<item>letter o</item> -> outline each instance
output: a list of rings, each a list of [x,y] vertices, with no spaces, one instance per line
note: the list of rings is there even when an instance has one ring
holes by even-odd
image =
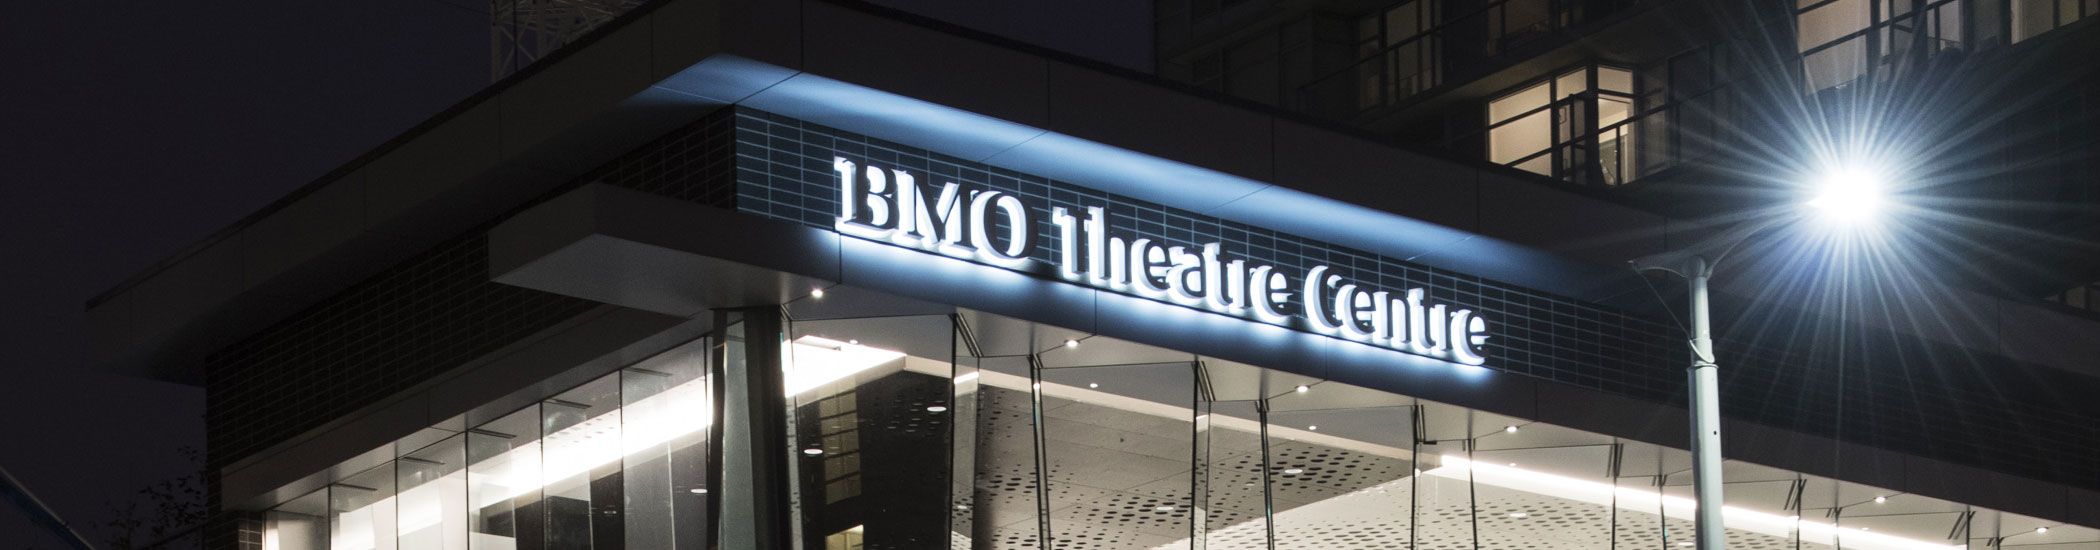
[[[971,205],[971,219],[972,243],[981,254],[988,255],[990,259],[1006,262],[1018,261],[1025,258],[1033,233],[1026,208],[1017,197],[1003,192],[987,191],[977,195]],[[1008,235],[1003,246],[994,243],[990,237],[990,220],[986,215],[987,208],[995,208],[1006,216],[1008,224]]]

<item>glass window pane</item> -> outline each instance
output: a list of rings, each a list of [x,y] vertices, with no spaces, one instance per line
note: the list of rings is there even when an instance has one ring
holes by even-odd
[[[1526,422],[1484,413],[1473,413],[1473,451],[1466,456],[1470,468],[1463,471],[1472,484],[1481,548],[1508,548],[1532,546],[1545,537],[1573,548],[1611,548],[1611,504],[1615,495],[1611,475],[1614,452],[1611,438],[1553,426]],[[1444,470],[1457,474],[1447,458]]]
[[[2011,23],[2013,39],[2015,43],[2028,39],[2054,28],[2055,24],[2055,0],[2011,0]]]
[[[949,417],[945,409],[952,398],[953,323],[947,316],[923,316],[793,322],[785,375],[792,408],[790,438],[803,548],[832,548],[861,544],[875,548],[933,548],[950,546]]]
[[[1490,141],[1490,160],[1499,164],[1507,164],[1535,153],[1546,150],[1551,144],[1551,133],[1552,111],[1540,111],[1491,130]]]
[[[1563,74],[1556,79],[1554,98],[1558,99],[1576,95],[1588,90],[1588,69],[1585,68]]]
[[[1600,90],[1631,95],[1633,92],[1633,73],[1629,70],[1607,67],[1599,67],[1598,79]]]
[[[287,502],[265,513],[264,550],[326,550],[329,544],[328,531],[329,515],[327,490],[322,490]]]
[[[1831,42],[1851,33],[1865,29],[1869,24],[1870,14],[1868,0],[1840,0],[1799,14],[1797,42],[1798,51],[1806,51]]]
[[[549,548],[622,548],[622,520],[618,515],[623,499],[620,475],[622,449],[618,374],[601,377],[541,403],[542,440],[542,506],[545,511],[545,541]]]
[[[1682,472],[1691,466],[1690,453],[1641,443],[1621,441],[1617,477],[1612,479],[1614,494],[1616,543],[1619,548],[1669,548],[1671,541],[1686,541],[1677,534],[1690,532],[1692,524],[1681,516],[1667,520],[1664,513],[1666,489],[1664,483],[1672,472]]]
[[[397,473],[399,487],[398,538],[401,550],[466,550],[468,537],[465,456],[465,436],[461,433],[398,458]]]
[[[1885,21],[1908,14],[1912,8],[1912,0],[1882,0],[1882,4],[1880,10],[1880,20]]]
[[[1198,423],[1203,427],[1198,441],[1199,473],[1204,495],[1196,503],[1204,524],[1200,532],[1204,548],[1265,548],[1269,529],[1267,512],[1268,506],[1263,485],[1265,465],[1263,461],[1259,405],[1256,401],[1229,401],[1208,404]]]
[[[1410,545],[1410,511],[1416,495],[1412,399],[1329,382],[1313,386],[1308,392],[1284,394],[1270,400],[1268,440],[1272,472],[1270,487],[1275,511],[1276,548],[1296,550],[1398,548]]]
[[[1493,101],[1489,104],[1489,123],[1500,122],[1529,111],[1543,107],[1549,102],[1550,89],[1547,84],[1541,83]]]
[[[1805,83],[1807,90],[1813,92],[1850,82],[1865,72],[1866,64],[1866,41],[1864,37],[1858,37],[1825,50],[1809,55],[1803,59]]]
[[[473,550],[513,550],[520,547],[521,538],[538,543],[542,532],[540,499],[541,489],[540,415],[539,406],[535,405],[469,430],[467,438],[468,479],[468,521],[472,528],[469,537],[469,548]]]
[[[1614,185],[1623,184],[1634,179],[1633,169],[1637,164],[1638,153],[1635,149],[1636,142],[1633,130],[1637,124],[1627,122],[1632,112],[1632,102],[1600,95],[1598,109],[1597,162],[1601,169],[1605,184]]]
[[[1390,9],[1386,13],[1386,45],[1390,46],[1396,44],[1413,36],[1421,30],[1421,25],[1418,15],[1420,1],[1409,3]]]
[[[706,378],[707,340],[696,340],[621,371],[621,414],[624,452],[623,478],[626,498],[625,531],[628,547],[691,550],[704,549],[709,543],[711,520],[707,515],[707,440],[712,419],[711,389]]]
[[[1909,17],[1893,21],[1889,24],[1878,29],[1874,34],[1880,38],[1881,42],[1880,55],[1885,58],[1904,56],[1913,50],[1917,40],[1916,29],[1919,22],[1917,18]]]
[[[949,547],[953,550],[965,550],[988,546],[976,543],[979,533],[975,526],[978,488],[976,483],[979,406],[982,381],[978,358],[966,331],[959,325],[954,329],[952,346],[953,368],[951,382],[953,389],[950,403],[929,405],[930,412],[947,414],[951,424],[950,432],[949,501],[953,508],[949,522]]]
[[[388,464],[353,475],[329,487],[331,550],[395,550],[396,519],[395,478],[394,463]]]
[[[1044,454],[1047,471],[1051,533],[1057,547],[1139,550],[1155,548],[1188,548],[1193,509],[1192,488],[1193,425],[1195,394],[1194,364],[1182,361],[1115,366],[1045,367],[1042,372]],[[1094,338],[1078,348],[1058,348],[1044,354],[1044,363],[1053,363],[1052,354],[1065,356],[1054,360],[1063,363],[1117,363],[1121,357],[1106,338]],[[1124,348],[1138,350],[1141,346],[1118,342]]]
[[[1415,457],[1413,495],[1414,548],[1475,548],[1477,515],[1471,486],[1466,480],[1466,465],[1462,462],[1470,434],[1470,412],[1462,408],[1424,401],[1416,411],[1418,434],[1412,448]]]
[[[977,383],[975,462],[974,531],[981,540],[979,548],[1014,550],[1039,548],[1039,527],[1043,514],[1038,499],[1042,497],[1036,464],[1037,441],[1034,430],[1034,409],[1028,374],[1030,360],[1025,356],[982,357],[978,362],[980,376],[970,381]]]
[[[1930,29],[1933,50],[1947,50],[1961,47],[1966,40],[1962,33],[1963,27],[1962,14],[1967,3],[1962,0],[1955,0],[1939,5],[1931,10]]]

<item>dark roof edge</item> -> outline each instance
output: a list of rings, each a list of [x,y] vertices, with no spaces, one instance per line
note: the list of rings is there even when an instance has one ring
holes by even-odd
[[[619,16],[570,43],[457,102],[395,136],[232,223],[137,272],[87,300],[84,308],[95,308],[115,295],[131,289],[186,259],[227,239],[244,229],[306,197],[420,136],[496,96],[587,46],[674,0],[648,0],[643,4]]]

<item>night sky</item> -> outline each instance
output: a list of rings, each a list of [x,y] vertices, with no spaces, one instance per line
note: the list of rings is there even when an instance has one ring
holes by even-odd
[[[178,446],[203,446],[203,392],[197,388],[91,372],[83,360],[85,300],[273,201],[488,84],[487,7],[471,0],[368,0],[322,3],[239,0],[206,2],[15,2],[0,20],[0,242],[7,262],[0,274],[0,370],[0,463],[72,523],[105,522],[111,501],[126,501],[137,489],[196,467],[179,459]],[[0,549],[54,547],[7,505],[0,505]],[[98,546],[106,533],[83,527]]]
[[[24,2],[12,4],[0,23],[0,255],[0,323],[0,463],[100,546],[112,503],[126,502],[140,488],[200,466],[179,459],[178,447],[203,447],[203,392],[198,388],[91,372],[85,362],[84,303],[92,296],[205,238],[489,84],[488,4],[473,0],[366,0],[328,3],[235,0],[208,2]],[[1001,3],[883,1],[969,26],[1149,71],[1149,2],[1033,0]],[[0,549],[59,547],[8,505],[0,504]]]

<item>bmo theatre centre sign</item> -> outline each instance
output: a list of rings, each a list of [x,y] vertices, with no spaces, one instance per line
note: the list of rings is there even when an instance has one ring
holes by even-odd
[[[840,205],[835,227],[843,234],[892,245],[911,248],[1026,273],[1045,274],[1033,256],[1040,222],[1050,224],[1059,240],[1051,254],[1058,279],[1073,283],[1280,326],[1290,327],[1415,354],[1471,365],[1484,364],[1482,347],[1488,338],[1486,319],[1471,310],[1427,303],[1421,287],[1395,292],[1358,285],[1320,264],[1299,275],[1277,267],[1223,256],[1219,242],[1190,245],[1110,235],[1105,207],[1089,206],[1082,213],[1055,206],[1043,212],[1011,193],[952,182],[922,183],[912,172],[833,158]]]

